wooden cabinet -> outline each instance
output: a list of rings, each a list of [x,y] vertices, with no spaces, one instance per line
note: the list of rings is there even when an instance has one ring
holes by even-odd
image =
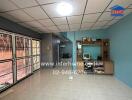
[[[84,69],[84,61],[77,61],[77,72],[79,73],[83,73]]]
[[[104,61],[104,73],[107,74],[113,74],[114,72],[114,66],[112,61]]]
[[[109,50],[110,48],[109,49],[110,42],[109,44],[109,39],[103,39],[102,42],[102,60],[106,61],[104,60],[110,60]]]
[[[76,41],[77,45],[76,51],[77,49],[77,56],[76,54],[77,60],[77,70],[80,71],[85,69],[83,56],[83,47],[85,46],[92,47],[90,46],[96,47],[100,47],[101,51],[100,49],[100,54],[97,58],[97,59],[90,57],[90,60],[93,60],[94,62],[98,61],[103,62],[103,65],[101,67],[97,65],[98,66],[94,65],[93,68],[93,73],[98,74],[113,74],[114,72],[114,68],[113,63],[110,59],[109,50],[110,52],[110,40],[108,39],[99,39],[93,40],[92,38],[88,38],[88,40],[86,37],[86,39]]]

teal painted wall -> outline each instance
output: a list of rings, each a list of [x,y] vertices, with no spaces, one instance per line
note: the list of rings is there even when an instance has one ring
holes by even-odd
[[[132,14],[130,14],[124,18],[106,30],[106,31],[108,35],[107,37],[109,37],[111,41],[110,48],[110,52],[111,58],[114,62],[115,68],[115,77],[120,80],[122,81],[131,87],[132,87]]]
[[[83,53],[84,54],[90,54],[91,59],[93,59],[97,60],[97,57],[100,56],[101,56],[101,50],[100,46],[92,46],[88,45],[90,46],[85,45],[83,47],[82,45]]]
[[[105,34],[106,35],[104,32],[106,31],[102,30],[90,30],[92,31],[88,31],[74,32],[67,32],[67,38],[72,41],[73,45],[72,48],[73,46],[72,51],[72,56],[73,68],[72,66],[73,70],[76,70],[76,40],[82,40],[83,37],[87,37],[96,38],[94,39],[99,38],[105,38]]]
[[[110,56],[111,58],[114,62],[114,69],[115,77],[125,83],[129,86],[132,87],[132,77],[131,79],[132,73],[132,40],[132,14],[129,14],[129,15],[122,19],[118,22],[110,27],[110,28],[103,30],[84,31],[80,32],[70,32],[66,33],[68,38],[72,41],[73,45],[73,50],[72,54],[73,60],[73,69],[76,69],[76,40],[81,40],[83,36],[84,37],[99,38],[109,38],[110,40]]]

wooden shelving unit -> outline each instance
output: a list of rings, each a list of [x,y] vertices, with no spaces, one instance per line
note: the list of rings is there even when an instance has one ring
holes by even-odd
[[[77,57],[76,55],[77,59],[77,62],[83,63],[85,62],[83,58],[83,49],[82,51],[83,46],[100,46],[101,48],[101,58],[100,62],[104,63],[103,64],[103,67],[96,67],[96,65],[94,65],[93,70],[94,70],[93,73],[98,74],[113,74],[113,64],[111,60],[110,59],[109,50],[111,49],[109,48],[110,44],[109,39],[99,39],[92,41],[92,40],[91,38],[89,42],[87,39],[84,41],[80,41],[82,40],[76,41],[77,47]],[[78,68],[78,70],[86,69],[84,67],[85,65],[81,66],[77,66]],[[97,60],[93,60],[91,61],[90,59],[89,63],[90,61],[94,63],[95,62],[97,62]],[[81,48],[78,48],[78,44],[81,45]]]

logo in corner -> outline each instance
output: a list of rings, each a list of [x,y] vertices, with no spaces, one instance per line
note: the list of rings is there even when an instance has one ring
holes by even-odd
[[[124,12],[125,8],[121,6],[117,5],[115,7],[114,5],[111,9],[111,16],[117,16],[115,17],[119,16],[123,16],[124,14]]]

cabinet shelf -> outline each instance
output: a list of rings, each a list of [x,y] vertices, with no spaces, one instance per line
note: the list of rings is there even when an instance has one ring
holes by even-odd
[[[78,70],[83,69],[86,71],[88,70],[85,68],[85,64],[84,63],[85,61],[83,59],[83,51],[82,53],[83,49],[81,49],[85,46],[91,47],[91,46],[95,47],[93,46],[100,46],[100,53],[101,59],[97,59],[100,60],[104,63],[103,64],[102,66],[95,66],[94,65],[93,70],[92,72],[96,74],[113,74],[113,67],[111,63],[112,63],[110,60],[109,50],[110,48],[109,49],[110,44],[109,39],[99,39],[92,41],[92,40],[91,38],[89,42],[88,40],[90,39],[87,40],[87,39],[83,41],[80,40],[75,42],[80,45],[81,45],[81,48],[77,48],[76,51],[77,49],[77,62],[81,62],[83,64],[80,66],[78,66]],[[91,60],[96,61],[98,60],[91,59]],[[89,74],[89,69],[88,72]],[[110,66],[107,66],[108,65]]]

